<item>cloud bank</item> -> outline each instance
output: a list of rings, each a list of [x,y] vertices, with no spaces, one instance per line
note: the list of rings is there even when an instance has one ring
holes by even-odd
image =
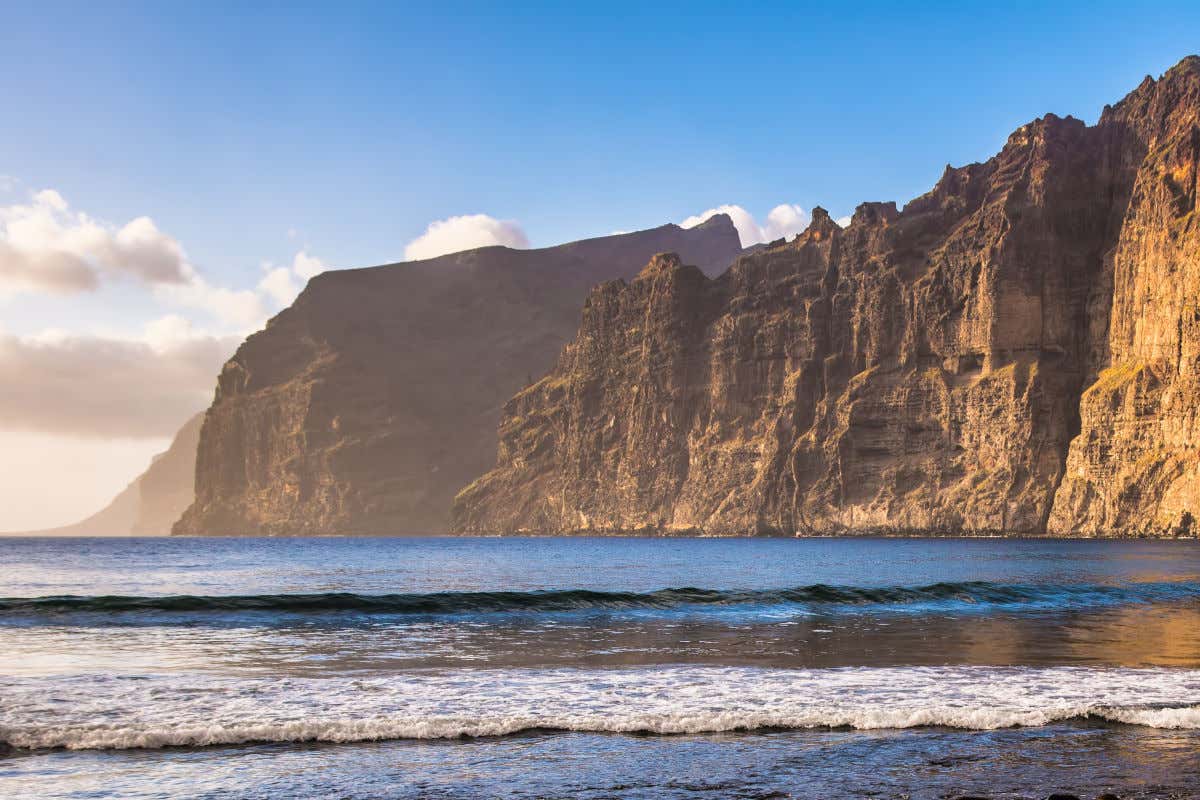
[[[715,215],[724,213],[730,216],[737,231],[743,247],[769,242],[782,238],[790,238],[800,233],[807,227],[811,220],[810,214],[798,204],[782,204],[771,209],[763,223],[759,224],[755,217],[743,207],[733,204],[725,204],[705,211],[700,214],[689,217],[679,224],[684,228],[695,227]]]
[[[103,438],[147,438],[171,436],[185,419],[206,407],[211,400],[218,370],[236,347],[240,337],[215,337],[195,332],[184,318],[168,316],[148,324],[142,339],[123,339],[53,332],[23,337],[0,333],[0,380],[6,388],[0,394],[0,430],[50,433]]]
[[[242,285],[217,284],[190,262],[182,244],[145,215],[119,225],[105,222],[73,208],[59,192],[49,189],[32,193],[19,189],[19,181],[0,176],[0,193],[21,191],[25,198],[0,205],[0,309],[11,308],[29,295],[72,297],[54,323],[73,325],[69,309],[116,304],[127,321],[150,320],[138,331],[113,336],[83,329],[12,333],[0,329],[0,510],[0,529],[31,529],[73,522],[103,505],[162,450],[185,420],[211,403],[217,373],[245,335],[261,327],[270,315],[292,302],[307,280],[325,269],[324,263],[305,248],[296,253],[289,264],[247,269]],[[197,329],[190,317],[205,325]]]
[[[60,294],[94,292],[107,283],[128,279],[146,288],[163,304],[202,312],[238,332],[247,333],[261,326],[272,312],[291,303],[307,280],[325,268],[321,260],[301,249],[288,267],[264,266],[265,276],[252,288],[232,288],[213,284],[189,261],[179,241],[160,230],[149,216],[140,216],[121,226],[105,223],[72,208],[58,191],[47,189],[34,193],[27,203],[0,207],[0,295],[26,292]]]
[[[291,266],[275,266],[271,264],[264,264],[265,275],[258,284],[258,290],[273,299],[279,307],[289,306],[302,289],[307,280],[324,271],[326,266],[320,259],[310,255],[305,249],[295,254]]]
[[[430,258],[451,253],[492,245],[501,245],[519,249],[529,248],[529,240],[520,225],[511,220],[499,220],[484,214],[476,214],[451,217],[430,223],[425,232],[407,245],[405,249],[405,259],[410,261]]]
[[[149,217],[139,217],[120,227],[107,225],[71,208],[61,194],[52,189],[34,193],[29,203],[0,207],[0,286],[65,293],[95,290],[104,279],[127,277],[149,284],[184,284],[190,279],[191,271],[182,248],[176,240],[160,231]]]

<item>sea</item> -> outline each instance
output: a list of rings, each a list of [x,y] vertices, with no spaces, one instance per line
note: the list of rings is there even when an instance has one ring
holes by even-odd
[[[990,539],[410,538],[24,538],[0,540],[0,798],[1044,798],[1053,793],[1130,798],[1200,798],[1200,542]]]

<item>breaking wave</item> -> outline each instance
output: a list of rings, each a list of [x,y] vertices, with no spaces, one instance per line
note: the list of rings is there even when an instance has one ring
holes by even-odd
[[[1159,728],[1200,729],[1200,706],[1162,709],[1104,708],[1055,709],[1003,714],[990,709],[930,709],[918,711],[818,714],[725,713],[717,712],[618,719],[581,716],[446,718],[423,719],[299,720],[285,722],[153,727],[119,726],[99,728],[39,730],[10,732],[6,744],[14,749],[148,749],[246,744],[315,742],[342,743],[410,739],[448,739],[497,737],[535,732],[586,732],[667,735],[829,728],[866,730],[935,727],[986,730],[1009,727],[1028,727],[1073,720],[1100,720]]]
[[[11,748],[122,749],[312,741],[333,742],[502,736],[534,731],[578,731],[672,735],[772,729],[847,728],[863,730],[938,727],[985,730],[1083,720],[1174,729],[1200,729],[1200,671],[1159,669],[933,667],[794,670],[721,667],[667,667],[608,670],[465,670],[360,678],[220,678],[192,675],[133,678],[13,679],[0,683],[0,690],[10,701],[0,712],[0,741]]]

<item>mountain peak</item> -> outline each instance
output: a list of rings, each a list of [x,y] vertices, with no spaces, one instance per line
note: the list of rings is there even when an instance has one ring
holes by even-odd
[[[1200,74],[1200,55],[1187,55],[1182,59],[1173,67],[1167,71],[1166,75],[1178,74],[1187,72]]]
[[[716,227],[733,226],[732,218],[726,213],[723,212],[714,214],[695,227]]]
[[[1100,124],[1111,123],[1137,128],[1147,140],[1155,140],[1173,130],[1192,125],[1200,114],[1200,56],[1189,55],[1168,70],[1156,80],[1148,75],[1138,87],[1113,106],[1106,106],[1100,120]]]
[[[693,226],[688,230],[702,230],[708,232],[714,232],[723,234],[732,233],[736,234],[736,228],[730,215],[722,212],[722,213],[713,214],[698,225]]]

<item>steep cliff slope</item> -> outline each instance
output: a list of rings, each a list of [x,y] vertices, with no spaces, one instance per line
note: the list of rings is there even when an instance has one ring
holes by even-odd
[[[326,273],[314,278],[295,303],[245,342],[224,368],[201,434],[196,470],[196,501],[174,530],[182,534],[413,534],[446,531],[453,494],[495,461],[495,430],[503,400],[548,368],[578,325],[578,307],[593,284],[614,277],[632,277],[654,252],[675,249],[714,274],[726,269],[741,249],[732,221],[722,214],[688,231],[674,225],[525,252],[494,246],[418,262]]]
[[[1111,282],[1112,300],[1107,314],[1095,313],[1095,323],[1108,323],[1104,369],[1081,397],[1082,434],[1071,444],[1064,481],[1054,501],[1050,529],[1095,534],[1127,531],[1199,533],[1200,504],[1200,180],[1200,57],[1182,61],[1157,83],[1148,80],[1121,104],[1105,113],[1101,126],[1135,133],[1118,152],[1124,167],[1136,164],[1129,203],[1115,245],[1106,255],[1104,277]]]
[[[170,534],[173,525],[193,500],[194,471],[202,414],[196,414],[178,431],[168,449],[154,458],[150,466],[101,510],[79,522],[62,527],[9,535],[61,536],[164,536]]]
[[[1050,115],[1018,129],[994,159],[947,171],[934,189],[898,211],[894,204],[864,203],[844,231],[819,209],[805,234],[740,258],[728,272],[713,281],[675,255],[658,256],[631,282],[609,282],[590,294],[578,334],[547,377],[516,395],[505,407],[497,465],[455,498],[455,527],[468,532],[688,530],[730,534],[890,530],[1100,533],[1178,531],[1199,508],[1196,449],[1200,323],[1196,179],[1200,61],[1190,57],[1158,81],[1148,80],[1092,127]]]

